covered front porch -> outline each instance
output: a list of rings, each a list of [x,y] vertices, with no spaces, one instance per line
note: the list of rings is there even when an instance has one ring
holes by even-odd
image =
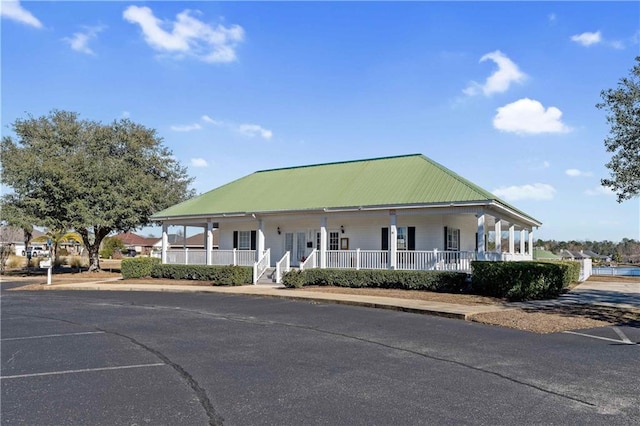
[[[270,268],[275,268],[274,279],[279,281],[283,273],[295,267],[302,268],[429,270],[471,272],[471,262],[475,260],[504,261],[532,260],[533,227],[506,217],[500,217],[487,211],[468,208],[463,210],[442,208],[399,211],[380,209],[374,212],[328,212],[312,215],[263,215],[249,214],[240,216],[208,218],[205,223],[183,222],[164,222],[163,229],[162,262],[170,264],[231,265],[250,266],[254,268],[254,283]],[[204,228],[203,250],[164,244],[169,226],[183,226],[185,235],[188,227]],[[219,232],[220,249],[212,249],[213,232]]]

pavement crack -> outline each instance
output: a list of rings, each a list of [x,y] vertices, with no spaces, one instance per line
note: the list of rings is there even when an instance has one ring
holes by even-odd
[[[134,338],[118,332],[100,328],[95,326],[80,323],[60,318],[32,315],[19,314],[20,316],[30,318],[36,318],[45,319],[62,322],[78,326],[87,327],[92,327],[93,329],[125,339],[151,353],[176,371],[187,383],[192,390],[196,395],[201,405],[209,419],[209,426],[222,426],[224,420],[222,416],[217,413],[212,403],[207,394],[206,390],[200,386],[198,382],[186,370],[159,351],[144,344]]]
[[[218,414],[209,398],[205,389],[200,386],[196,379],[178,364],[173,361],[161,352],[146,345],[140,342],[134,338],[117,332],[104,329],[96,328],[97,330],[123,338],[153,354],[175,370],[188,384],[197,396],[200,403],[209,418],[209,426],[218,426],[223,424],[223,417]]]

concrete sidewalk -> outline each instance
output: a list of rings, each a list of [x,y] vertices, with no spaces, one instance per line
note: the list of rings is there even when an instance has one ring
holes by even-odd
[[[128,283],[118,277],[90,282],[80,283],[57,284],[43,287],[49,290],[86,290],[109,291],[133,291],[209,293],[218,293],[304,300],[326,303],[344,304],[393,310],[467,320],[475,314],[506,311],[511,309],[582,304],[604,306],[629,310],[640,311],[640,283],[617,283],[589,281],[579,285],[566,294],[561,295],[559,299],[508,303],[504,305],[467,305],[388,297],[306,291],[296,291],[280,285],[212,286],[168,285],[156,284],[138,284]]]
[[[110,291],[142,291],[165,292],[217,293],[282,298],[297,300],[305,300],[326,303],[344,304],[393,310],[467,320],[475,314],[508,310],[515,307],[505,307],[497,305],[467,305],[386,297],[346,294],[341,294],[307,291],[296,291],[280,285],[215,286],[162,285],[156,284],[129,284],[118,278],[82,283],[58,284],[43,287],[49,290],[87,290]]]

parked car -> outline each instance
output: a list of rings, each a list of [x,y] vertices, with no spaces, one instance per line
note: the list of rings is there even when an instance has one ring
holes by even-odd
[[[44,246],[40,245],[33,245],[27,247],[26,252],[27,257],[43,257],[48,256],[50,255],[50,251]]]

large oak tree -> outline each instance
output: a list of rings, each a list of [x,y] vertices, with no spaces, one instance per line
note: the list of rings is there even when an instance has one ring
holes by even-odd
[[[600,109],[608,110],[607,121],[610,126],[610,134],[605,140],[605,146],[608,152],[613,152],[611,160],[605,166],[610,169],[611,178],[601,180],[602,185],[610,188],[616,192],[618,202],[630,199],[640,194],[640,56],[635,58],[637,63],[632,69],[629,77],[622,78],[619,82],[617,88],[601,91],[602,102],[595,105]]]
[[[16,120],[11,126],[17,138],[3,137],[1,145],[2,182],[14,191],[3,199],[4,204],[16,204],[30,217],[37,221],[36,225],[56,229],[74,229],[81,237],[90,257],[90,270],[99,270],[99,246],[103,239],[113,231],[126,231],[149,224],[149,218],[153,213],[192,196],[194,192],[188,188],[192,180],[154,130],[126,119],[118,120],[106,125],[96,121],[82,120],[73,112],[54,110],[49,115]]]

